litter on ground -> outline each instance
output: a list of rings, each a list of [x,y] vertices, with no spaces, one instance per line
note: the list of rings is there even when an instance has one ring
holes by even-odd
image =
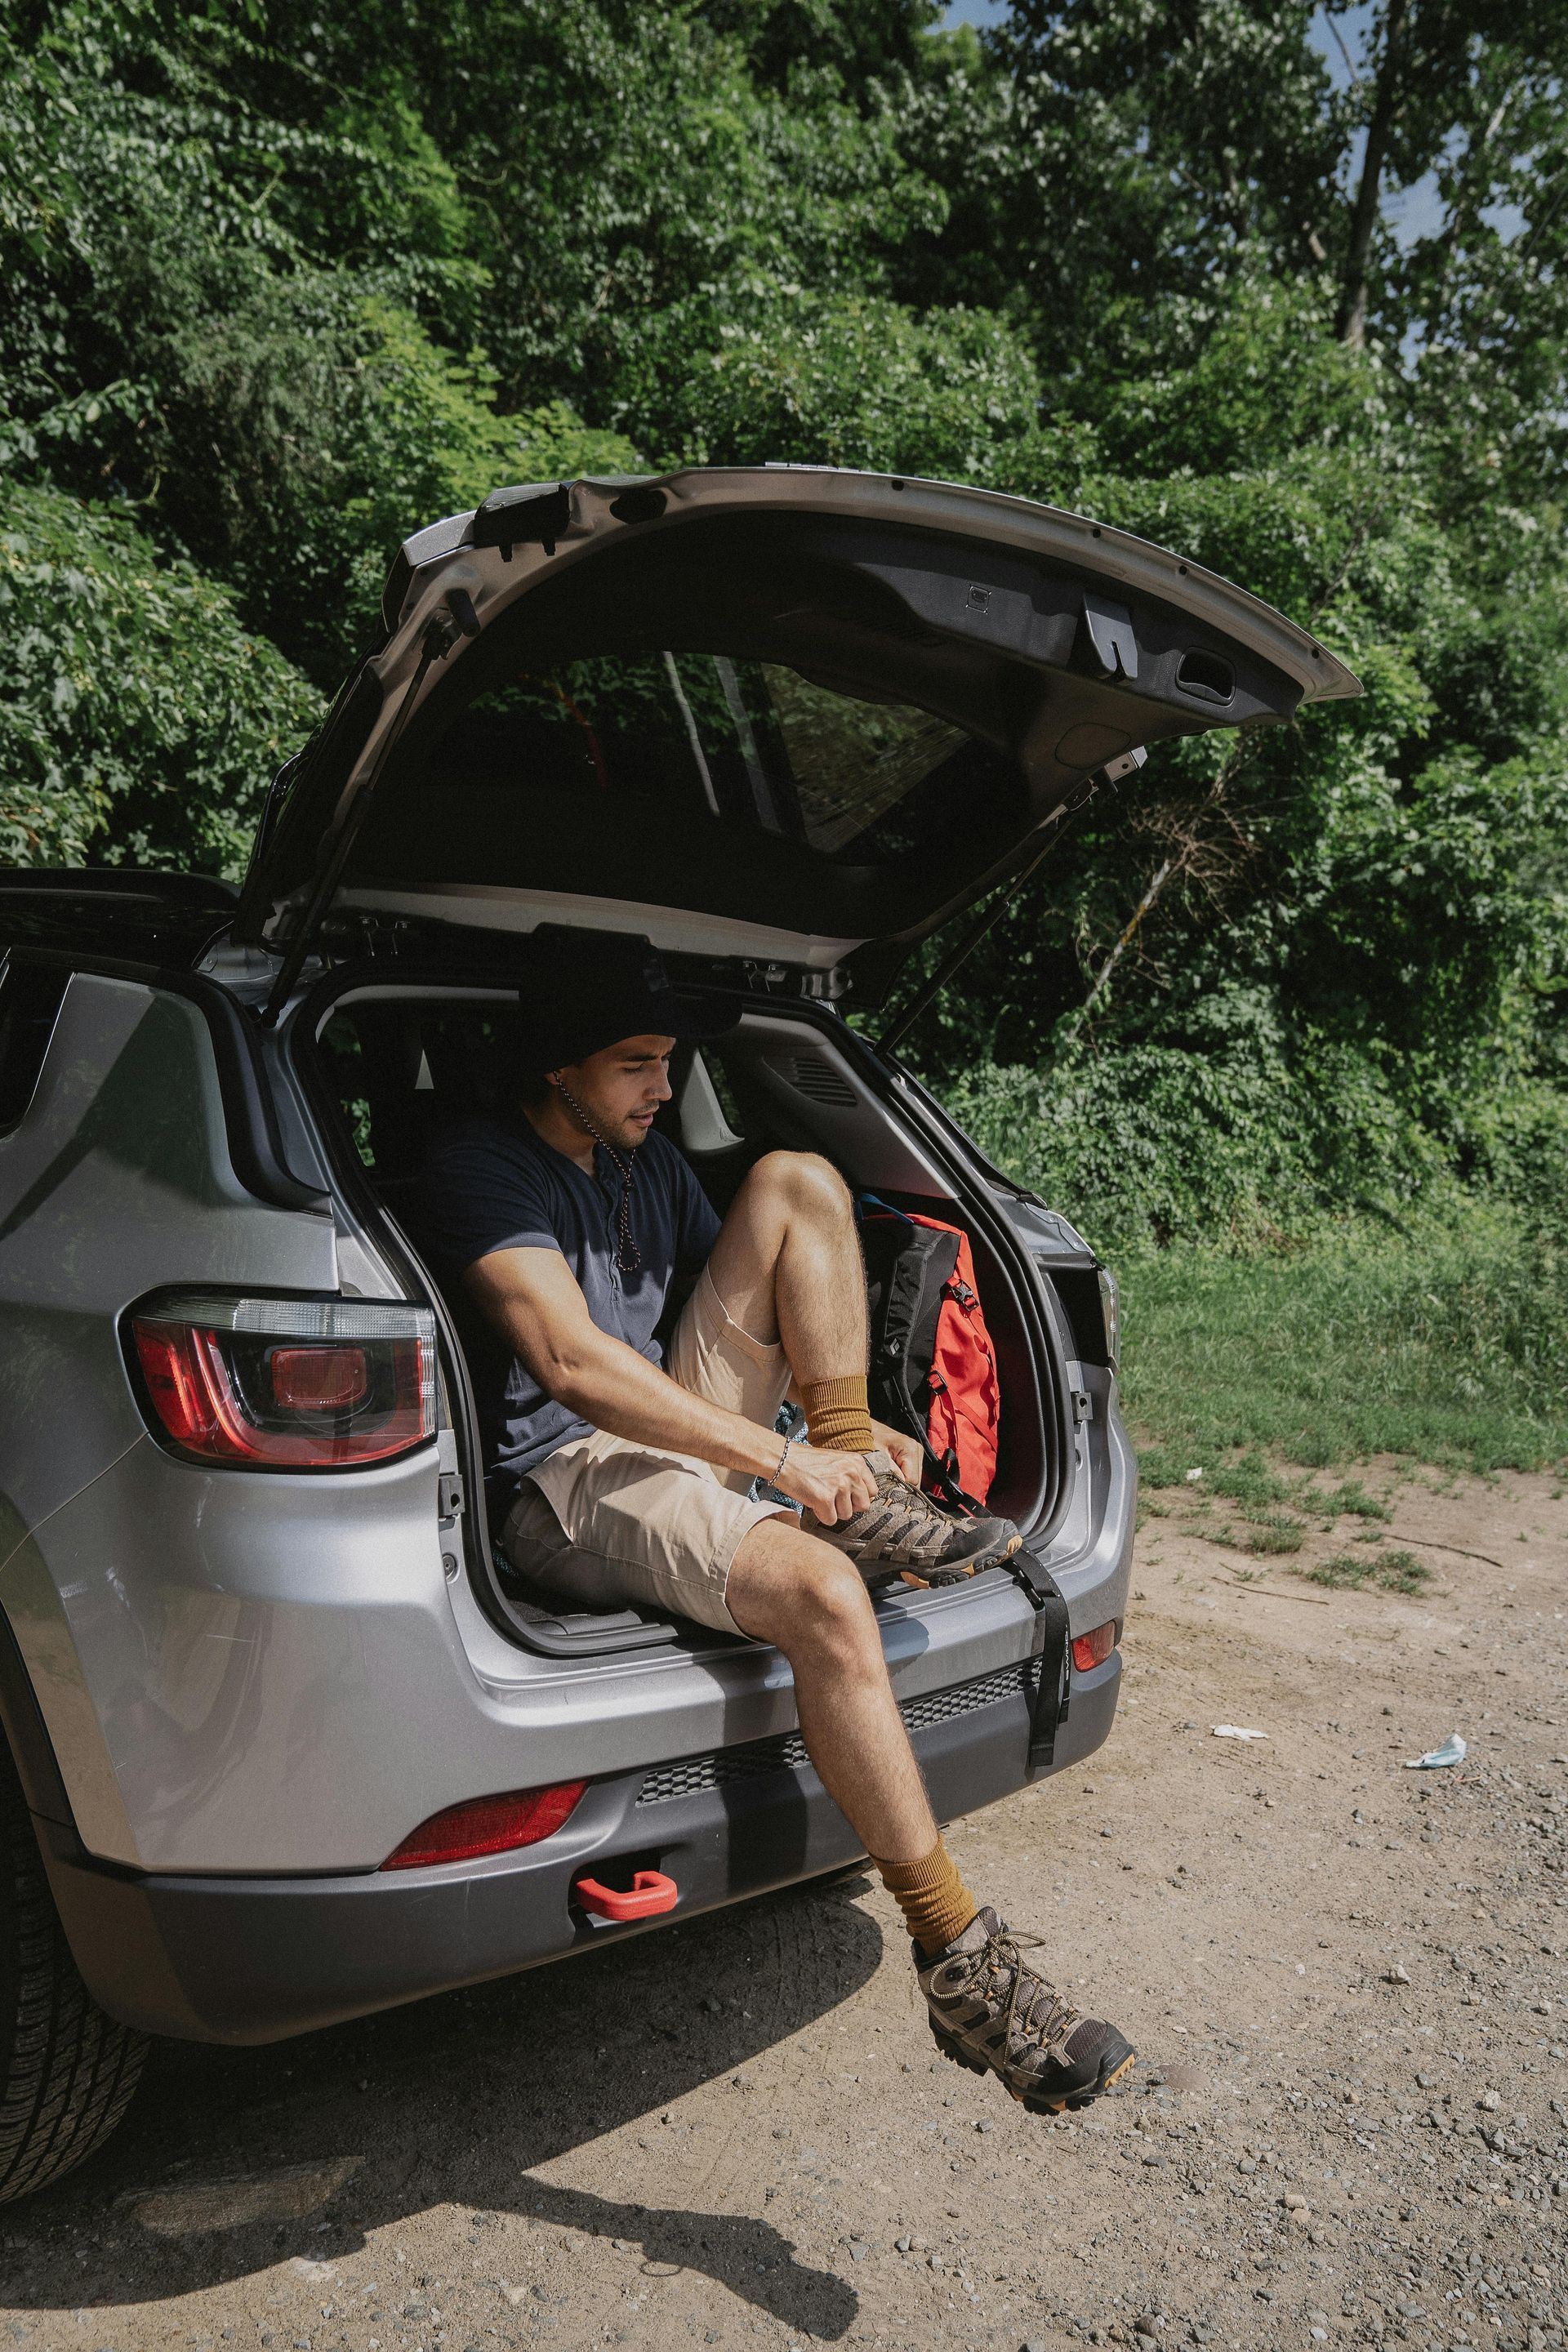
[[[1463,1760],[1468,1753],[1468,1744],[1462,1736],[1456,1731],[1442,1744],[1415,1759],[1405,1760],[1405,1769],[1436,1769],[1454,1765]]]
[[[1221,1724],[1213,1727],[1213,1736],[1220,1738],[1232,1738],[1244,1741],[1266,1740],[1269,1736],[1259,1730],[1226,1724]]]

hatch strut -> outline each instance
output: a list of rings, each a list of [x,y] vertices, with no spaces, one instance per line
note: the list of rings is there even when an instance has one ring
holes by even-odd
[[[1036,853],[997,893],[984,912],[922,986],[880,1039],[878,1049],[884,1054],[895,1050],[965,961],[993,929],[1061,838],[1084,812],[1101,785],[1116,783],[1145,763],[1147,753],[1141,746],[1104,766],[1080,784],[1049,821],[1046,836]]]
[[[310,897],[295,928],[259,1018],[263,1026],[272,1026],[285,1005],[310,951],[391,753],[403,730],[430,667],[437,659],[445,660],[461,636],[478,636],[480,625],[466,591],[454,588],[446,600],[449,610],[434,614],[423,631],[419,660],[385,735],[373,772],[363,782],[330,845],[324,844]]]

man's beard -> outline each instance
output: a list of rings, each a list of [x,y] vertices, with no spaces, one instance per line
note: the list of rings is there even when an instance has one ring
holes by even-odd
[[[634,1114],[623,1114],[617,1120],[585,1096],[579,1096],[579,1102],[601,1137],[617,1150],[627,1151],[637,1149],[646,1139],[651,1129],[651,1118],[645,1123]]]
[[[640,1146],[651,1130],[652,1118],[632,1124],[633,1114],[622,1114],[618,1118],[602,1108],[586,1093],[573,1091],[562,1084],[557,1087],[571,1116],[595,1140],[619,1153],[631,1152]]]

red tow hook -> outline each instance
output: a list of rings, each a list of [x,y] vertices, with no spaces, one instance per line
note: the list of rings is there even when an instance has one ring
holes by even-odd
[[[668,1912],[677,1905],[679,1891],[676,1881],[659,1870],[639,1870],[635,1873],[631,1890],[615,1890],[588,1876],[574,1881],[573,1894],[582,1908],[593,1917],[614,1922],[632,1921]]]

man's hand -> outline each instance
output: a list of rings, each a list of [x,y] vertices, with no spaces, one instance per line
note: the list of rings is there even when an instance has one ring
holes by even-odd
[[[792,1445],[780,1475],[773,1482],[780,1492],[803,1504],[823,1523],[835,1523],[849,1518],[876,1501],[876,1482],[865,1454],[803,1445]]]
[[[888,1452],[900,1474],[907,1484],[918,1487],[921,1484],[924,1463],[923,1452],[919,1443],[906,1433],[873,1421],[871,1426],[878,1444]]]

